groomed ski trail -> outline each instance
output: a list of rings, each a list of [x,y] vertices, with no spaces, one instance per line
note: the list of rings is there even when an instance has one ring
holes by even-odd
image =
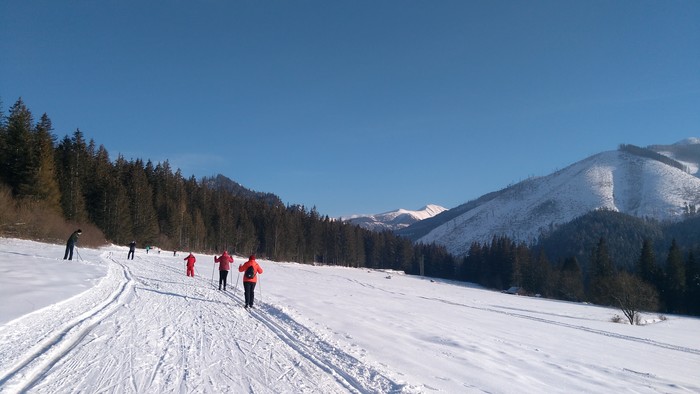
[[[93,288],[61,303],[54,304],[9,323],[0,330],[0,393],[30,392],[35,393],[76,392],[109,393],[182,392],[237,392],[243,388],[250,393],[393,393],[410,392],[409,388],[396,383],[376,368],[341,350],[283,312],[281,307],[266,303],[257,305],[261,309],[248,312],[242,308],[242,287],[239,283],[238,293],[217,291],[211,287],[211,279],[199,275],[194,278],[185,277],[184,265],[177,259],[154,254],[137,256],[135,260],[118,261],[110,252],[96,253],[94,263],[107,265],[107,275]],[[207,264],[199,264],[198,275]]]

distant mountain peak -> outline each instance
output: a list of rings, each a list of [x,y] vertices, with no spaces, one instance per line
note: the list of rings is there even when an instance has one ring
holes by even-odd
[[[691,137],[677,142],[673,145],[695,145],[700,144],[700,138],[695,137]]]
[[[447,210],[446,208],[433,204],[429,204],[418,210],[413,210],[399,209],[378,214],[362,215],[354,215],[340,219],[370,230],[379,231],[389,230],[394,231],[405,228],[415,223],[435,216]]]

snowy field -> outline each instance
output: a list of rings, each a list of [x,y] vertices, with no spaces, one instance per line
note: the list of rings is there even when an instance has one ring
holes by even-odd
[[[213,255],[197,255],[196,278],[185,277],[183,254],[137,251],[135,260],[126,260],[127,248],[114,246],[97,250],[77,248],[81,258],[63,262],[63,246],[0,238],[0,393],[346,393],[623,393],[700,393],[700,319],[670,315],[663,322],[654,315],[645,316],[651,324],[639,327],[610,322],[619,310],[503,294],[461,285],[386,272],[259,261],[264,270],[256,292],[258,309],[248,312],[243,307],[239,273],[231,271],[228,292],[220,292],[212,285]],[[235,256],[235,268],[246,260]]]

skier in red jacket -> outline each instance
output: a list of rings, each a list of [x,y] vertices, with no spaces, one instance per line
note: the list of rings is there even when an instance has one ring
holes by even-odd
[[[194,255],[190,252],[188,256],[183,259],[187,262],[187,266],[186,272],[187,276],[191,276],[194,277],[194,265],[196,261],[196,259]]]
[[[222,290],[222,284],[223,282],[223,290],[226,291],[227,277],[230,269],[230,265],[233,261],[233,258],[225,250],[222,255],[214,258],[215,262],[220,264],[219,267],[220,274],[219,285],[219,290]]]
[[[249,259],[246,263],[239,265],[239,272],[245,272],[243,282],[245,294],[245,306],[246,310],[248,307],[252,308],[254,303],[254,292],[255,286],[258,280],[257,275],[263,273],[262,269],[255,259],[255,255],[251,255]]]

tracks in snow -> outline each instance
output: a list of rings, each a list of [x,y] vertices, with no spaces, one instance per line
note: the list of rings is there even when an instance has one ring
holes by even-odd
[[[353,393],[408,393],[410,389],[405,385],[397,383],[376,368],[365,363],[315,334],[309,329],[295,320],[285,312],[271,304],[262,304],[260,309],[253,309],[248,312],[267,329],[278,337],[281,341],[307,361],[327,375],[331,376],[346,390]],[[294,367],[290,366],[289,372]]]
[[[226,391],[247,386],[249,392],[348,393],[410,393],[410,387],[396,382],[383,371],[343,350],[293,318],[278,306],[263,303],[260,310],[244,311],[239,297],[209,289],[206,278],[177,282],[180,272],[172,267],[116,261],[104,253],[101,260],[108,265],[107,275],[94,287],[70,299],[50,306],[0,329],[0,393],[47,392],[66,389],[81,390],[88,387],[100,393],[118,389],[135,392],[160,391]]]
[[[75,298],[80,304],[73,307],[71,300],[53,307],[53,312],[56,316],[55,324],[50,327],[37,327],[30,321],[15,329],[22,330],[35,330],[40,331],[34,337],[35,341],[30,348],[14,361],[12,366],[0,372],[0,392],[25,392],[42,379],[50,371],[52,367],[62,359],[77,345],[87,337],[91,330],[103,320],[117,310],[127,299],[133,295],[134,281],[128,269],[123,265],[112,260],[107,277],[97,286],[90,291],[95,292],[89,298],[95,297],[94,305],[81,313],[83,294]],[[0,337],[5,343],[6,337],[14,337],[13,333],[1,332]]]
[[[424,297],[420,297],[429,300],[436,301],[450,304],[462,307],[489,312],[503,314],[508,316],[536,321],[552,325],[560,326],[587,332],[604,336],[641,343],[666,349],[691,354],[700,355],[700,349],[679,346],[649,339],[631,336],[574,324],[567,323],[523,313],[517,313],[515,309],[507,310],[503,307],[481,307],[434,298]]]

